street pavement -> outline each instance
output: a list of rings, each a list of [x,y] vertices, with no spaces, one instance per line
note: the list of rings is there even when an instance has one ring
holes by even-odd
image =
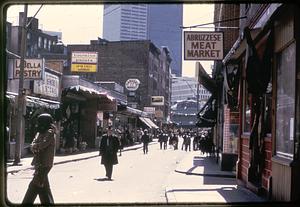
[[[68,153],[62,154],[57,154],[54,158],[54,165],[63,164],[68,162],[72,162],[93,158],[99,156],[99,152],[97,149],[90,151],[83,151],[75,153],[67,154]],[[28,157],[22,158],[19,164],[20,165],[13,165],[12,161],[7,163],[6,168],[7,173],[15,173],[21,170],[34,169],[34,168],[35,167],[31,166],[32,159],[32,155]],[[126,147],[121,151],[123,152],[131,150],[135,150],[141,148],[142,148],[142,144],[137,144],[135,145],[127,147]]]
[[[165,191],[165,199],[167,204],[212,204],[233,203],[231,204],[240,203],[256,203],[265,202],[267,201],[243,187],[237,185],[234,172],[221,171],[214,158],[203,155],[198,151],[190,151],[185,154],[183,159],[179,159],[176,164],[176,168],[167,176]],[[96,151],[67,155],[56,155],[54,161],[54,165],[57,165],[94,158],[99,156],[99,152]],[[30,157],[21,159],[21,166],[12,166],[9,162],[7,165],[7,173],[16,173],[23,170],[32,169],[31,163],[32,157]],[[142,148],[142,144],[138,144],[130,147],[125,147],[122,153],[132,150],[136,150]],[[156,140],[149,145],[158,145]],[[179,149],[178,152],[182,150]]]
[[[168,185],[166,189],[166,195],[167,203],[171,204],[186,203],[199,203],[203,204],[206,203],[213,204],[230,203],[234,204],[243,203],[265,203],[266,200],[258,196],[249,190],[243,187],[237,185],[235,173],[233,172],[221,171],[214,157],[207,157],[198,151],[192,151],[178,164],[175,171],[169,176]]]

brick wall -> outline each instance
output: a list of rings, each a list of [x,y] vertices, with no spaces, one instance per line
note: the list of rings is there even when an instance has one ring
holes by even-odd
[[[223,137],[223,152],[225,153],[229,153],[231,152],[230,145],[230,110],[225,104],[224,109],[224,120]]]
[[[249,182],[248,181],[248,169],[250,165],[250,158],[249,141],[249,137],[244,137],[242,136],[240,142],[241,140],[241,153],[239,158],[238,173],[238,178],[242,180],[245,183]],[[262,175],[262,181],[261,185],[267,193],[269,190],[270,185],[271,169],[271,164],[272,150],[271,152],[272,146],[271,137],[265,137],[264,140],[264,146],[265,144],[264,150],[264,154],[265,160],[264,167]]]

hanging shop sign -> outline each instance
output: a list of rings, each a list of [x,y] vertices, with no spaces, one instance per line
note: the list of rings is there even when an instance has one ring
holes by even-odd
[[[159,110],[155,111],[155,117],[158,118],[163,118],[164,116],[164,114],[162,110]]]
[[[80,51],[74,51],[72,52],[71,61],[71,72],[97,72],[98,56],[98,52]]]
[[[35,80],[39,79],[43,79],[44,63],[44,59],[25,59],[24,62],[24,70],[23,74],[24,79],[35,79]],[[19,59],[14,59],[13,62],[13,77],[14,79],[18,79],[20,78],[20,74],[21,60]]]
[[[184,60],[222,60],[223,58],[223,44],[224,46],[223,32],[209,32],[189,31],[185,31],[184,34]]]
[[[152,96],[151,99],[151,105],[156,106],[163,106],[164,104],[164,96]]]
[[[46,72],[45,71],[44,80],[35,80],[34,83],[34,93],[39,94],[40,94],[52,97],[58,97],[59,95],[59,87],[60,89],[59,82],[59,77],[53,74]]]
[[[150,114],[155,114],[155,107],[144,107],[144,110],[143,111]]]
[[[127,90],[132,91],[136,91],[138,89],[140,82],[138,79],[129,79],[125,82],[125,86]]]

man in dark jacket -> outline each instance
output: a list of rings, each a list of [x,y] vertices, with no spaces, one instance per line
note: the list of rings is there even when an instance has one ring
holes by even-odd
[[[22,204],[28,205],[33,204],[38,194],[42,205],[49,205],[54,204],[54,202],[50,187],[49,185],[48,174],[52,167],[55,153],[55,128],[52,124],[53,121],[51,115],[46,113],[42,113],[44,114],[39,115],[37,119],[38,126],[36,135],[31,145],[31,149],[34,155],[32,162],[35,168],[34,176],[28,187],[28,189],[23,200]]]
[[[110,125],[107,130],[107,134],[104,134],[101,140],[99,156],[100,155],[102,156],[101,161],[101,165],[102,163],[105,167],[106,173],[106,177],[109,179],[107,180],[111,180],[113,168],[113,165],[118,164],[117,151],[118,153],[119,146],[119,142],[118,138],[114,135],[112,133],[112,128]]]
[[[143,150],[144,154],[147,154],[148,152],[148,144],[150,141],[150,137],[149,137],[147,129],[146,130],[145,128],[144,133],[141,138],[141,140],[143,144]]]

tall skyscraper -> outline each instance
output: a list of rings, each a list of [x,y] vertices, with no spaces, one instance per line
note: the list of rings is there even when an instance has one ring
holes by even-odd
[[[158,47],[165,46],[169,49],[172,60],[171,67],[172,73],[180,77],[182,73],[182,32],[180,28],[183,20],[183,4],[104,4],[103,31],[103,38],[111,41],[134,40],[149,40],[154,43]]]

